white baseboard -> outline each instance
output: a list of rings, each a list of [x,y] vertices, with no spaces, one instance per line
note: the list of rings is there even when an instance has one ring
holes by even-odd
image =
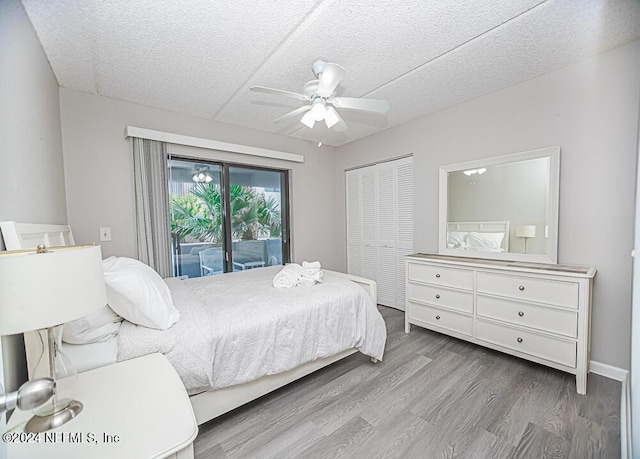
[[[627,378],[622,382],[621,395],[621,414],[620,419],[621,429],[621,459],[629,459],[633,458],[632,449],[632,443],[631,412],[631,407],[630,386],[629,379]]]
[[[613,379],[619,381],[626,381],[628,378],[628,370],[591,360],[589,366],[589,372],[590,372]]]
[[[590,361],[590,372],[616,380],[621,381],[620,429],[621,449],[621,459],[628,459],[632,458],[631,426],[631,405],[630,394],[629,371],[621,368],[598,362]]]

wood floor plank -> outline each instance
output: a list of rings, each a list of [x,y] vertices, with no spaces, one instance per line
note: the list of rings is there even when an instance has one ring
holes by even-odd
[[[277,404],[280,399],[286,398],[288,404],[302,397],[307,397],[312,392],[325,386],[328,381],[335,380],[350,372],[357,367],[364,366],[370,366],[370,358],[360,353],[356,353],[347,357],[324,368],[322,372],[314,372],[297,381],[296,384],[291,384],[268,395],[264,401],[265,406]]]
[[[266,459],[277,458],[292,458],[303,457],[302,452],[310,445],[314,443],[319,439],[324,437],[320,431],[310,422],[293,425],[286,429],[282,434],[274,436],[266,442],[262,441],[257,441],[252,444],[246,443],[236,446],[232,451],[226,452],[228,458],[231,459],[237,458],[241,459],[246,458]]]
[[[529,423],[522,436],[521,440],[514,452],[514,458],[543,458],[545,459],[568,458],[570,454],[570,446],[564,438],[553,434],[531,423]]]
[[[301,422],[308,422],[312,420],[308,413],[315,413],[336,402],[340,401],[343,397],[353,393],[353,387],[357,387],[363,382],[369,381],[379,373],[375,365],[369,361],[364,365],[359,366],[338,379],[329,381],[323,386],[305,397],[301,397],[291,403],[285,398],[280,398],[277,403],[269,405],[269,411],[273,414],[273,418],[266,418],[263,423],[254,425],[249,429],[240,431],[237,435],[220,441],[222,447],[225,452],[234,454],[238,451],[250,451],[269,442],[273,438],[286,433],[288,429]],[[289,390],[288,386],[283,390]],[[300,381],[296,384],[305,382]]]
[[[477,375],[485,369],[482,363],[467,359],[461,356],[462,360],[458,366],[450,371],[446,379],[443,379],[441,383],[431,387],[427,395],[415,400],[410,410],[413,413],[424,417],[428,420],[437,416],[437,412],[446,400],[453,396],[454,392],[459,391],[468,391],[468,384],[477,384],[482,381]]]
[[[400,384],[406,379],[412,376],[432,360],[422,356],[416,355],[399,365],[392,367],[377,377],[363,383],[358,389],[330,405],[310,415],[310,419],[327,434],[330,434],[354,416],[359,415],[369,404],[377,402],[383,394]]]
[[[196,456],[198,457],[212,459],[226,459],[227,457],[222,448],[218,443],[207,448],[204,447],[202,443],[199,443],[196,449]]]
[[[580,418],[575,421],[576,425],[574,430],[574,434],[571,439],[571,447],[569,456],[571,459],[592,458],[598,458],[607,459],[606,454],[610,454],[616,449],[607,444],[608,440],[602,428],[596,424],[584,418]],[[618,449],[617,455],[609,457],[620,457]],[[619,438],[617,444],[620,445]]]
[[[486,429],[493,434],[502,438],[514,446],[518,445],[526,428],[538,411],[546,411],[549,401],[548,392],[554,387],[553,383],[557,378],[548,378],[550,370],[534,364],[527,364],[521,371],[514,382],[515,388],[509,409],[496,418],[491,419]]]
[[[238,438],[243,435],[249,437],[261,430],[263,426],[271,423],[275,421],[274,415],[259,401],[248,404],[209,422],[201,425],[199,429],[198,442],[204,446],[211,444],[218,444],[233,438]]]
[[[371,404],[361,412],[361,416],[370,423],[376,426],[391,424],[397,422],[397,418],[401,417],[419,402],[425,398],[425,394],[431,393],[434,387],[448,384],[452,369],[458,367],[464,363],[464,357],[454,353],[445,353],[437,361],[432,361],[413,377],[400,384],[389,392],[386,397],[382,398],[376,404]]]
[[[404,334],[404,316],[401,311],[380,307],[388,329],[388,340],[383,361],[373,365],[368,357],[356,354],[201,426],[194,446],[197,459],[271,457],[294,458],[435,458],[572,458],[579,459],[620,457],[620,383],[591,373],[586,395],[577,395],[574,376],[414,326],[409,334]]]
[[[374,427],[359,416],[356,416],[333,433],[325,437],[320,441],[315,442],[300,452],[299,457],[318,459],[327,459],[343,457],[356,457],[354,451],[358,449],[363,443],[368,443],[374,434]]]
[[[423,437],[432,427],[428,422],[421,418],[408,413],[400,418],[395,418],[395,423],[377,426],[371,440],[359,447],[351,457],[358,458],[382,458],[386,459],[401,458],[405,458],[413,454],[412,447],[418,439]]]
[[[514,458],[514,447],[496,436],[484,430],[479,430],[472,438],[467,446],[467,450],[464,456],[474,459],[510,459]]]

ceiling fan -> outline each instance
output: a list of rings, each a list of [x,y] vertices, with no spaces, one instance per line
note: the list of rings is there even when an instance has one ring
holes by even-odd
[[[307,102],[308,103],[274,120],[274,123],[282,122],[304,114],[299,120],[308,127],[313,128],[316,122],[323,120],[328,128],[333,128],[338,132],[344,131],[348,126],[335,108],[342,109],[356,110],[377,113],[386,113],[389,109],[388,101],[382,100],[347,97],[340,97],[335,95],[335,91],[346,71],[338,64],[318,60],[313,63],[312,69],[317,79],[307,82],[303,87],[302,93],[298,93],[282,90],[259,86],[251,86],[250,90],[258,92],[282,96]]]

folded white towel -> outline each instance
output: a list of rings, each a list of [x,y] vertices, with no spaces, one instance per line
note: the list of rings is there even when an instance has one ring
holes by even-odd
[[[308,271],[303,269],[301,275],[301,279],[308,279],[313,281],[313,283],[317,282],[322,283],[323,271],[317,270],[314,272]]]
[[[296,286],[301,276],[302,271],[302,267],[297,264],[293,263],[287,265],[283,268],[274,276],[273,283],[274,288],[291,288]]]
[[[302,268],[304,268],[306,270],[319,270],[321,267],[321,265],[319,261],[309,262],[303,261],[302,264]]]
[[[273,283],[274,288],[280,289],[285,288],[291,288],[297,286],[311,286],[318,282],[322,282],[323,273],[320,269],[320,262],[315,262],[311,263],[303,262],[302,266],[296,263],[288,264],[283,268],[274,276]]]

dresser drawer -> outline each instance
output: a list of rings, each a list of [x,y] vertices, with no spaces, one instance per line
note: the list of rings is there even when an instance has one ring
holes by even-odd
[[[416,281],[429,283],[443,286],[463,289],[468,290],[473,290],[474,286],[474,271],[466,269],[444,268],[437,266],[414,263],[409,263],[408,268],[408,279]]]
[[[472,314],[473,312],[473,293],[434,286],[421,284],[415,284],[410,282],[408,285],[408,299],[423,302],[430,303],[437,306],[449,308]]]
[[[408,312],[410,321],[414,319],[421,322],[450,330],[470,336],[473,336],[473,316],[466,315],[457,313],[452,311],[435,308],[425,305],[409,302]]]
[[[531,332],[518,329],[481,320],[477,320],[476,329],[476,336],[478,340],[495,344],[540,358],[558,363],[572,368],[576,367],[576,342],[563,340],[541,335]]]
[[[521,326],[539,329],[547,332],[559,334],[573,338],[577,337],[578,316],[576,312],[559,309],[549,308],[531,304],[493,297],[478,295],[476,302],[476,309],[477,315],[487,317],[512,323]]]
[[[477,291],[480,293],[485,293],[508,297],[520,300],[531,301],[578,309],[579,294],[579,284],[575,282],[569,282],[549,280],[530,277],[524,277],[477,272]]]

